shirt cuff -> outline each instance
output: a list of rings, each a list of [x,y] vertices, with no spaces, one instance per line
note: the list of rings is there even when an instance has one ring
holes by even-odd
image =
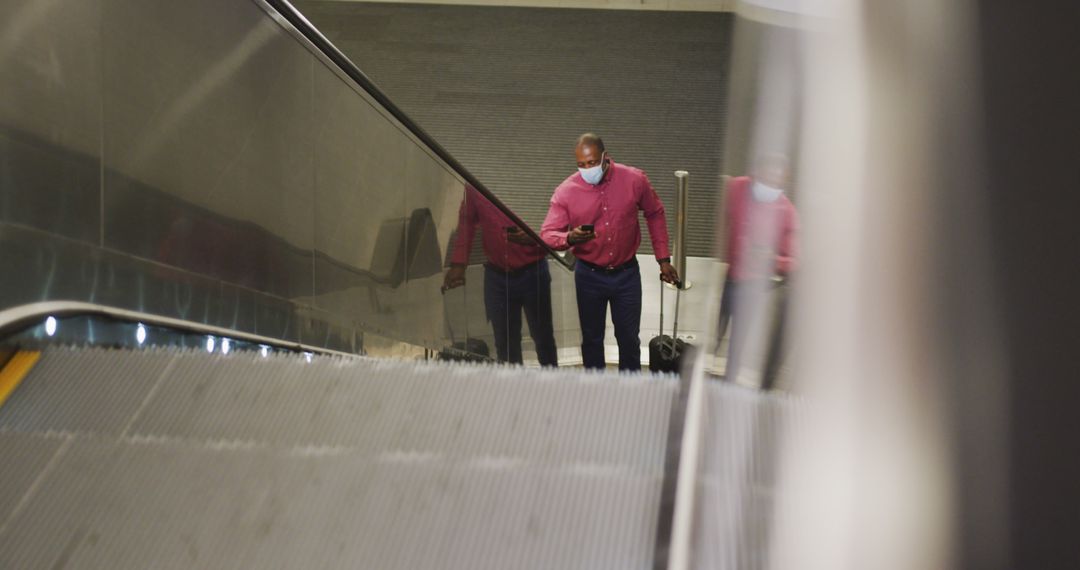
[[[549,235],[555,239],[553,240],[547,240],[548,236],[542,235],[548,245],[553,249],[561,251],[571,248],[573,244],[570,244],[568,238],[568,232],[551,232]]]
[[[658,264],[668,263],[672,262],[670,257],[666,257],[657,259]]]

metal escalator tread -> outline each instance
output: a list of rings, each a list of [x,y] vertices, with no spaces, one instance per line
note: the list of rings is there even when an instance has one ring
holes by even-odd
[[[22,500],[32,488],[34,483],[61,446],[64,440],[59,437],[50,437],[34,434],[24,434],[5,432],[0,432],[0,457],[3,465],[0,488],[0,534],[4,524],[18,507]]]
[[[800,398],[775,393],[764,395],[730,385],[716,383],[706,386],[706,402],[705,440],[711,443],[704,448],[698,488],[698,532],[713,539],[695,542],[693,557],[698,568],[721,570],[765,569],[770,567],[770,540],[778,525],[776,519],[781,513],[776,495],[782,445],[814,447],[803,435],[806,430],[800,429],[805,408]]]
[[[55,431],[118,435],[141,404],[174,355],[163,351],[149,351],[136,358],[118,358],[114,351],[60,349],[45,354],[0,410],[0,429],[25,432]]]
[[[19,474],[4,470],[0,507],[0,567],[159,568],[650,568],[668,413],[677,387],[673,380],[588,373],[354,359],[208,355],[200,352],[50,349],[0,414],[0,450],[23,458]],[[53,413],[50,400],[61,402],[66,414]]]

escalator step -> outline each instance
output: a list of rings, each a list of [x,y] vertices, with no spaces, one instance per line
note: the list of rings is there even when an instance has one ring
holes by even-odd
[[[677,388],[674,380],[592,373],[376,360],[236,354],[226,356],[174,350],[49,349],[0,413],[0,452],[18,461],[19,469],[4,472],[0,504],[0,567],[198,568],[646,568],[651,566],[669,409]]]

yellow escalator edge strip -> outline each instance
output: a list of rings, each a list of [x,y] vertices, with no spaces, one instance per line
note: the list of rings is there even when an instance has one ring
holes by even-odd
[[[9,396],[27,375],[39,359],[41,355],[41,351],[17,351],[16,353],[0,371],[0,406],[2,406]]]

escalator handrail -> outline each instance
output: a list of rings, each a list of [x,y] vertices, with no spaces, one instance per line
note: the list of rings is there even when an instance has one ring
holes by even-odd
[[[0,309],[0,339],[16,334],[26,327],[43,321],[50,316],[60,318],[83,316],[101,317],[131,323],[137,323],[195,334],[210,335],[297,352],[308,352],[321,355],[354,358],[360,355],[278,338],[265,336],[220,326],[95,303],[78,301],[56,300],[36,302]]]
[[[500,200],[445,149],[405,113],[391,101],[389,97],[325,36],[298,10],[287,0],[260,0],[276,11],[291,25],[337,66],[447,165],[519,227],[554,259],[566,268],[573,270],[573,261],[565,257],[551,247],[527,224]]]

